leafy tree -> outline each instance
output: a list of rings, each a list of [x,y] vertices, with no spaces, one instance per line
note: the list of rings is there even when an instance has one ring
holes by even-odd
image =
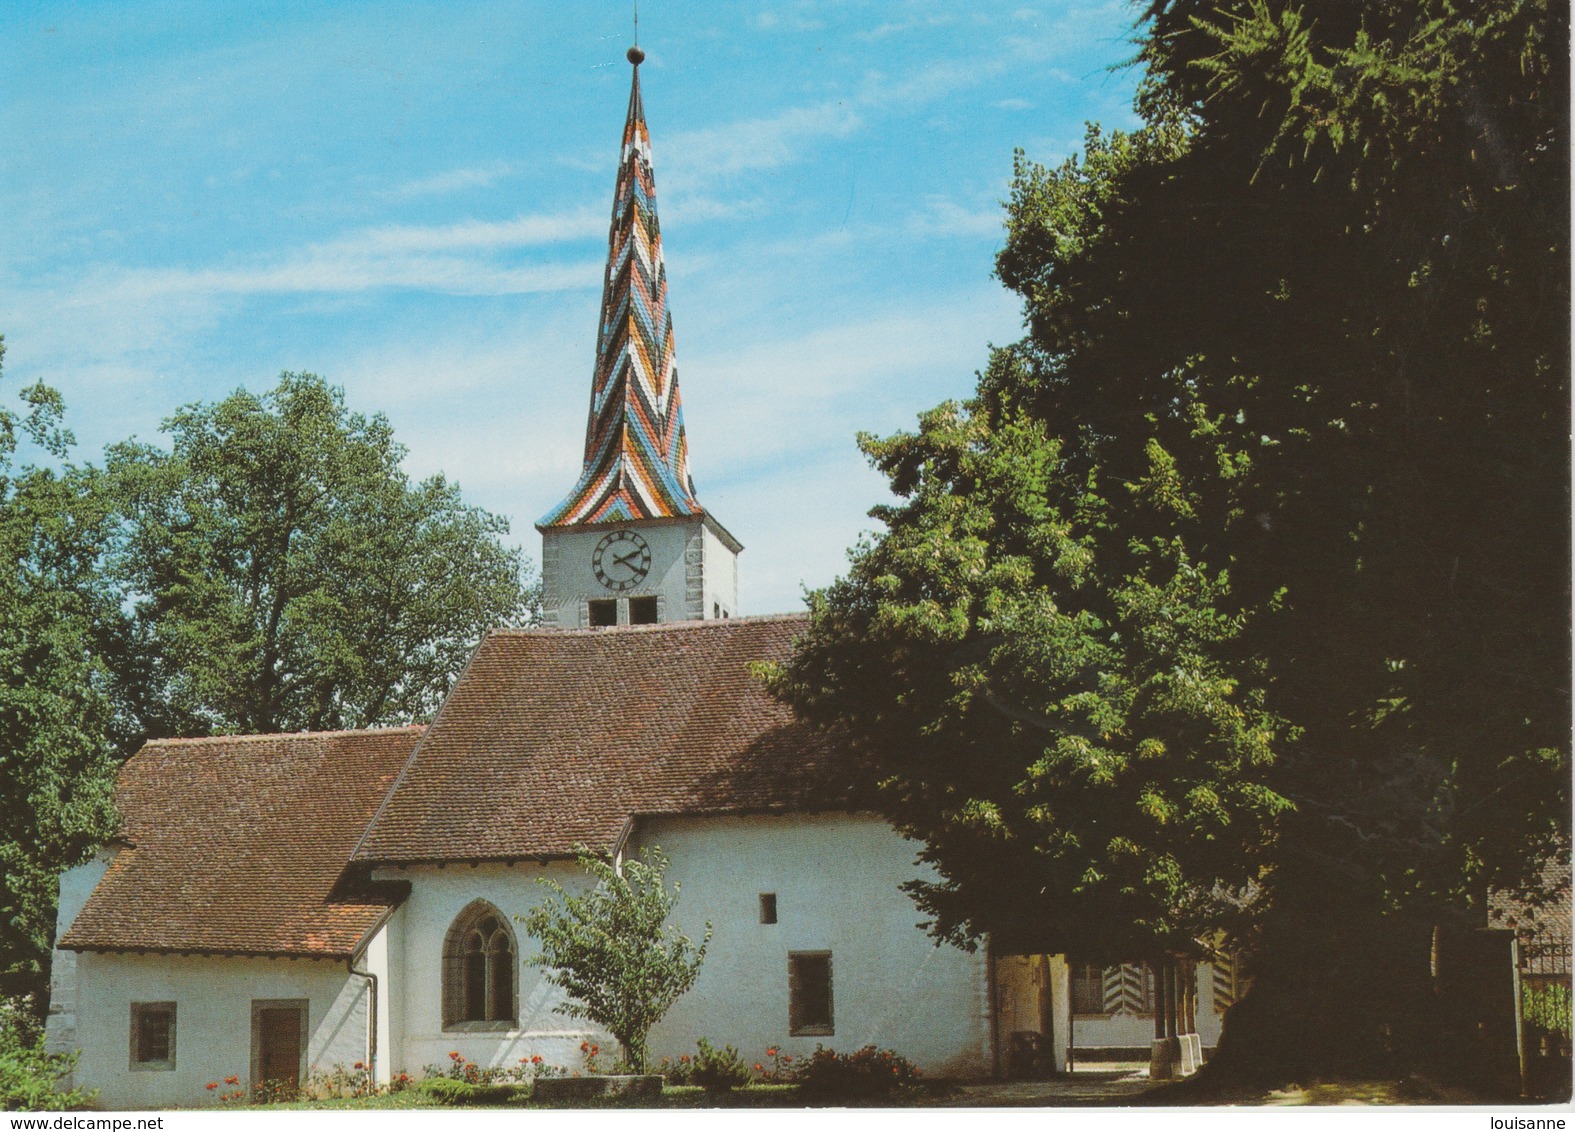
[[[98,560],[108,534],[105,514],[88,487],[91,476],[69,465],[57,470],[18,463],[19,444],[26,438],[60,461],[67,456],[72,437],[63,427],[63,405],[57,392],[38,382],[20,391],[26,414],[0,408],[0,615],[0,876],[0,997],[29,995],[41,1007],[47,1000],[47,961],[54,928],[57,876],[114,832],[115,820],[110,801],[114,769],[107,732],[111,715],[106,672],[93,653],[97,627],[114,614],[113,596],[98,572]],[[20,1047],[0,1056],[25,1060],[33,1055]]]
[[[1369,1070],[1430,1027],[1426,956],[1433,924],[1480,923],[1488,890],[1531,886],[1543,857],[1569,849],[1567,14],[1538,0],[1360,2],[1308,10],[1290,0],[1157,0],[1146,7],[1139,131],[1089,134],[1083,155],[1052,170],[1019,159],[997,273],[1024,298],[1030,336],[994,355],[971,402],[925,414],[917,434],[861,442],[901,500],[877,512],[887,531],[855,552],[848,576],[812,599],[812,632],[776,686],[811,716],[844,729],[873,800],[904,830],[924,838],[942,879],[914,890],[942,936],[1112,958],[1181,947],[1222,926],[1253,946],[1255,989],[1232,1013],[1218,1062],[1288,1076],[1327,1068]]]
[[[579,864],[596,885],[581,894],[570,894],[557,882],[544,878],[540,882],[555,894],[521,919],[527,932],[539,941],[543,951],[530,962],[548,969],[546,977],[571,997],[555,1010],[567,1016],[585,1019],[607,1030],[621,1044],[624,1063],[632,1073],[645,1073],[648,1063],[647,1034],[677,999],[694,985],[713,933],[710,922],[698,947],[667,920],[681,893],[678,883],[668,888],[663,877],[669,861],[657,848],[647,848],[618,867],[581,849]]]
[[[45,1051],[45,1035],[34,1010],[18,998],[0,1003],[0,1111],[25,1111],[72,1110],[88,1108],[95,1098],[95,1091],[79,1089],[62,1090],[58,1083],[76,1064],[77,1054],[50,1054]]]
[[[114,653],[126,708],[138,727],[153,735],[336,729],[405,722],[430,716],[479,637],[492,627],[527,622],[537,609],[523,554],[500,543],[507,522],[462,502],[457,487],[438,475],[414,485],[399,467],[405,453],[385,418],[349,412],[341,392],[314,375],[286,373],[265,397],[239,391],[220,403],[187,405],[164,423],[171,451],[129,441],[109,449],[105,473],[125,518],[109,567],[125,590],[131,613]]]

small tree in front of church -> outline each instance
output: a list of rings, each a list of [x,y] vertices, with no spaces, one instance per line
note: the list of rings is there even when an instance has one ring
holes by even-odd
[[[663,877],[669,861],[656,847],[642,849],[638,858],[615,865],[582,847],[578,848],[580,866],[596,882],[587,891],[573,895],[553,879],[539,881],[554,892],[542,905],[519,919],[528,933],[537,939],[543,950],[529,962],[546,969],[546,978],[567,992],[570,1000],[555,1008],[557,1013],[590,1021],[612,1034],[622,1047],[623,1062],[630,1072],[643,1073],[648,1067],[647,1033],[696,980],[713,932],[709,922],[698,946],[667,920],[680,895],[680,885],[667,886]]]

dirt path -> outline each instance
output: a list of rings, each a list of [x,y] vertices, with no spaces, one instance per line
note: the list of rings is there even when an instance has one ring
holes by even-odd
[[[956,1092],[933,1103],[946,1106],[993,1107],[1050,1107],[1118,1105],[1133,1103],[1153,1087],[1144,1069],[1113,1069],[1094,1071],[1079,1071],[1067,1077],[1036,1081],[996,1081],[960,1084]]]

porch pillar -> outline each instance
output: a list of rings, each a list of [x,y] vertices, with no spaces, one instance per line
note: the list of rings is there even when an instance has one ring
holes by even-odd
[[[1180,1075],[1181,1061],[1180,1040],[1178,1036],[1179,1006],[1177,999],[1176,956],[1162,953],[1156,960],[1154,966],[1156,981],[1155,1040],[1151,1048],[1150,1077],[1154,1080],[1168,1080]]]

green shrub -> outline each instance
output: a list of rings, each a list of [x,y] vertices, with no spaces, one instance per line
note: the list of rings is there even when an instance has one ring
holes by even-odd
[[[1572,1012],[1571,989],[1567,986],[1555,983],[1539,986],[1526,982],[1522,987],[1522,1017],[1527,1024],[1548,1033],[1570,1036],[1572,1031]]]
[[[673,1086],[684,1086],[692,1084],[695,1062],[694,1058],[686,1054],[676,1058],[663,1057],[654,1070],[665,1078],[666,1084]]]
[[[698,1041],[698,1054],[694,1060],[690,1083],[701,1086],[709,1092],[726,1092],[748,1083],[751,1078],[751,1071],[732,1045],[724,1045],[720,1051],[711,1046],[707,1039],[701,1037]]]
[[[439,1103],[450,1106],[488,1105],[505,1103],[520,1094],[520,1088],[510,1084],[485,1084],[443,1076],[426,1077],[413,1087],[417,1091],[426,1094]]]
[[[94,1092],[78,1089],[66,1091],[58,1088],[57,1082],[75,1066],[77,1054],[60,1055],[45,1053],[43,1032],[32,1012],[21,1001],[0,1002],[0,1110],[13,1111],[64,1110],[84,1108],[93,1100]]]
[[[818,1046],[810,1059],[799,1068],[796,1079],[804,1096],[819,1099],[848,1099],[885,1097],[895,1089],[915,1083],[920,1073],[909,1061],[893,1052],[869,1045],[851,1054],[838,1054],[833,1050]]]

